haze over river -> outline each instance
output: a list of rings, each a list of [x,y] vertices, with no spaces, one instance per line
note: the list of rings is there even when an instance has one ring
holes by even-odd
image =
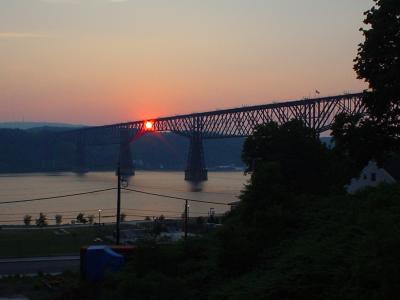
[[[165,172],[137,171],[135,176],[130,178],[128,188],[155,193],[194,199],[227,203],[237,201],[237,197],[249,177],[243,175],[243,172],[209,172],[209,180],[198,187],[183,180],[184,172]],[[36,174],[0,174],[0,202],[63,195],[116,187],[116,177],[114,172],[92,172],[82,176],[71,173]],[[81,212],[87,215],[92,214],[98,219],[98,210],[101,209],[101,222],[112,222],[114,219],[116,204],[116,190],[72,197],[30,202],[8,204],[0,205],[0,224],[22,224],[23,216],[29,213],[34,221],[41,211],[50,219],[54,219],[55,214],[60,213],[63,217],[63,223],[69,223]],[[153,217],[163,215],[167,217],[180,217],[184,209],[184,201],[147,195],[126,191],[122,191],[121,211],[127,214],[127,220],[142,220],[147,216]],[[190,202],[189,216],[207,216],[210,208],[214,208],[216,213],[222,213],[229,209],[228,206]],[[55,223],[51,220],[50,224]]]

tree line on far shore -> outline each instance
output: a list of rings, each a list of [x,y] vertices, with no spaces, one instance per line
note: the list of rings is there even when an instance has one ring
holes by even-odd
[[[56,214],[53,219],[49,219],[46,214],[41,212],[37,218],[33,219],[32,215],[28,214],[23,216],[23,224],[26,226],[31,226],[34,220],[35,225],[39,227],[49,226],[49,221],[54,221],[55,225],[69,224],[89,224],[91,225],[96,224],[96,217],[94,214],[90,214],[86,215],[86,214],[81,212],[77,214],[77,216],[72,218],[72,217],[65,218],[62,214]],[[121,223],[122,222],[126,221],[127,213],[122,212],[120,216]],[[97,220],[100,221],[101,217]],[[67,223],[63,222],[67,220]],[[114,217],[116,216],[111,216]]]

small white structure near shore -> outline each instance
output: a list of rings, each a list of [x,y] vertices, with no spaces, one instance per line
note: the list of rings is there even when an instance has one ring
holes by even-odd
[[[349,194],[353,194],[359,191],[368,187],[375,187],[383,183],[390,184],[394,184],[400,180],[400,161],[394,160],[386,161],[381,167],[374,161],[372,160],[368,162],[367,166],[363,168],[358,178],[352,178],[350,184],[346,186],[346,189]]]

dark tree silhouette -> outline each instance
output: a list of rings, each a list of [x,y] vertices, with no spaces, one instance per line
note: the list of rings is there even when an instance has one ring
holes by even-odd
[[[38,220],[37,218],[36,221],[36,225],[40,227],[43,227],[48,225],[47,218],[45,214],[40,212]]]
[[[93,224],[94,222],[95,216],[92,214],[88,216],[88,220],[89,224]]]
[[[340,114],[336,118],[332,128],[332,135],[334,139],[335,145],[334,151],[345,157],[349,157],[353,164],[353,169],[357,174],[363,166],[364,167],[370,159],[374,159],[379,162],[383,161],[388,151],[395,150],[395,148],[392,142],[392,137],[387,134],[389,128],[383,124],[379,124],[361,115],[357,115]]]
[[[333,126],[332,135],[335,141],[337,153],[347,156],[352,169],[350,173],[354,175],[371,159],[381,162],[387,155],[400,150],[400,37],[400,0],[374,0],[375,5],[365,13],[364,23],[370,27],[366,29],[360,28],[366,40],[359,45],[358,52],[355,62],[354,69],[357,73],[359,79],[364,79],[369,85],[369,89],[364,94],[363,101],[368,111],[368,116],[354,116],[343,114],[337,116]]]
[[[58,214],[56,216],[55,214],[55,219],[56,225],[61,225],[62,221],[62,215]]]
[[[28,215],[25,215],[23,219],[25,225],[28,226],[31,224],[32,220],[32,216]]]
[[[232,212],[219,233],[219,238],[222,246],[218,257],[220,265],[231,274],[240,274],[247,271],[261,256],[264,251],[280,239],[285,233],[287,229],[291,230],[301,224],[291,223],[296,217],[293,209],[296,205],[292,200],[301,195],[307,195],[307,198],[313,199],[319,194],[328,194],[330,186],[335,179],[328,178],[330,166],[330,150],[325,147],[312,129],[305,126],[301,121],[293,120],[282,125],[272,122],[258,126],[252,136],[247,138],[244,145],[242,157],[247,166],[251,171],[251,177],[249,183],[242,192],[240,196],[240,204]]]
[[[79,213],[76,218],[78,223],[86,224],[88,221],[83,213]]]
[[[367,29],[360,28],[365,38],[364,43],[360,44],[358,50],[358,54],[355,60],[354,68],[358,75],[358,79],[363,79],[369,83],[370,91],[365,94],[364,100],[372,116],[379,119],[386,119],[386,121],[394,121],[393,118],[398,119],[398,109],[393,109],[393,105],[400,105],[400,5],[400,1],[396,0],[374,0],[375,4],[369,11],[365,12],[366,17],[364,23],[370,27]]]
[[[275,164],[283,178],[283,183],[287,186],[287,190],[295,193],[302,192],[318,193],[319,192],[327,191],[326,171],[328,163],[327,159],[328,149],[322,144],[313,130],[305,126],[303,122],[298,120],[292,120],[280,126],[276,122],[271,122],[257,127],[253,135],[246,139],[243,149],[242,158],[246,165],[248,171],[266,164]]]

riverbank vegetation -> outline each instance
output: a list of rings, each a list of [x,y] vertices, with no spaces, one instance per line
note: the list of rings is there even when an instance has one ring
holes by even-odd
[[[400,185],[382,186],[365,190],[354,195],[346,194],[342,185],[343,177],[352,174],[345,168],[334,167],[347,165],[342,161],[343,157],[324,147],[305,125],[295,120],[280,126],[271,123],[258,127],[253,136],[246,140],[243,152],[243,159],[252,173],[250,181],[241,194],[239,206],[226,216],[223,226],[213,234],[166,246],[149,243],[140,245],[131,261],[123,271],[108,278],[99,288],[104,299],[211,299],[306,299],[394,299],[400,292],[400,210]],[[78,287],[72,293],[90,298],[91,289]]]
[[[247,213],[244,205],[231,214],[222,229],[213,235],[167,246],[152,245],[142,245],[124,271],[108,279],[102,287],[101,293],[106,300],[112,296],[117,299],[264,299],[395,299],[400,292],[400,254],[398,250],[400,245],[400,184],[368,190],[353,196],[347,195],[321,197],[301,195],[278,203],[265,201],[265,209],[257,212],[252,223],[243,220]],[[77,289],[84,297],[88,290]]]
[[[140,245],[131,260],[121,272],[111,275],[99,286],[78,285],[63,297],[77,296],[89,299],[96,293],[105,299],[241,299],[347,299],[395,299],[400,292],[400,184],[370,188],[353,195],[346,194],[342,181],[345,176],[349,181],[351,172],[347,169],[343,159],[352,160],[350,156],[344,157],[325,147],[303,123],[294,120],[280,126],[272,122],[258,127],[253,136],[247,139],[244,146],[243,157],[251,174],[251,179],[242,192],[240,204],[225,217],[222,227],[214,233],[169,245],[161,245],[148,241]]]
[[[249,297],[257,299],[396,299],[400,291],[400,198],[400,184],[366,190],[354,195],[295,195],[278,202],[270,201],[267,196],[259,200],[256,211],[250,208],[255,203],[248,203],[240,206],[227,217],[222,228],[212,234],[167,245],[161,245],[148,241],[140,245],[131,260],[121,272],[111,275],[98,286],[76,280],[63,280],[56,293],[52,291],[52,299],[135,299],[245,299]],[[35,242],[29,239],[19,248],[28,248],[30,244],[40,242],[35,237]],[[253,214],[249,223],[249,211]]]

